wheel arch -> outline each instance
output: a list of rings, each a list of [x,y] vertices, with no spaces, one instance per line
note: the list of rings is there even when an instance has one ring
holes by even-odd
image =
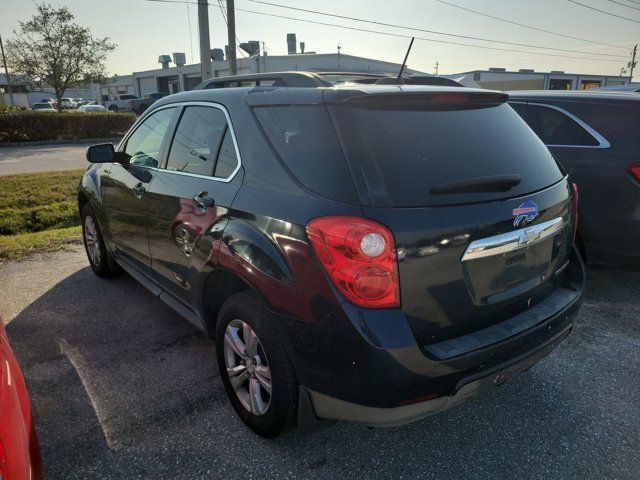
[[[244,291],[251,291],[257,294],[260,298],[264,300],[264,296],[245,279],[235,272],[225,268],[219,267],[208,274],[203,283],[202,296],[202,302],[203,316],[208,334],[212,337],[214,336],[218,314],[226,300],[237,293]]]

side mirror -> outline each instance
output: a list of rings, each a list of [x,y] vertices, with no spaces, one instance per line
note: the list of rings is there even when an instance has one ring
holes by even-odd
[[[116,162],[116,154],[115,149],[113,144],[109,143],[94,145],[90,146],[87,150],[86,157],[88,162],[93,163],[109,163]]]

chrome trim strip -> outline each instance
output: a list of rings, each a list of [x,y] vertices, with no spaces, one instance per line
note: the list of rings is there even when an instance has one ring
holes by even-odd
[[[462,257],[461,261],[465,261],[492,256],[514,251],[534,245],[560,232],[565,227],[565,222],[562,217],[558,217],[545,222],[509,232],[471,242],[467,247]]]
[[[241,167],[242,163],[235,132],[231,119],[226,108],[222,105],[215,102],[193,101],[166,104],[158,107],[152,110],[148,109],[138,121],[130,130],[121,141],[118,146],[118,150],[125,145],[127,140],[143,121],[151,114],[163,109],[174,107],[202,106],[216,108],[222,111],[226,117],[227,123],[231,132],[234,147],[238,161],[237,165],[233,172],[225,179],[212,176],[196,174],[161,168],[156,168],[155,170],[169,173],[206,179],[219,182],[226,183],[231,182]],[[176,131],[179,126],[180,122],[176,123]],[[169,146],[167,154],[170,152],[170,144]]]
[[[573,148],[586,148],[599,149],[610,148],[611,146],[610,142],[593,128],[582,120],[566,110],[560,107],[550,104],[526,101],[508,101],[508,103],[533,105],[545,107],[553,109],[567,116],[573,120],[590,134],[599,144],[595,146],[583,145],[572,145],[544,144],[548,147]]]

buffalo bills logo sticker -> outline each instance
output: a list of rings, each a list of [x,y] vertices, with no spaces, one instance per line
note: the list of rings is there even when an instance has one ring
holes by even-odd
[[[518,227],[521,223],[525,223],[530,222],[536,217],[538,213],[538,209],[536,204],[532,200],[527,200],[521,204],[518,208],[513,209],[512,213],[515,217],[513,223],[514,227]]]

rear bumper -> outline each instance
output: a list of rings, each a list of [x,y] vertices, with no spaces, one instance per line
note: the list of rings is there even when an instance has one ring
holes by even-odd
[[[522,318],[514,317],[503,325],[495,324],[504,334],[495,334],[492,328],[471,339],[459,337],[460,342],[442,355],[443,348],[436,353],[417,343],[402,312],[398,309],[364,311],[346,304],[317,325],[288,320],[292,356],[303,395],[317,418],[343,420],[378,426],[403,424],[446,409],[501,383],[538,362],[552,351],[569,333],[580,310],[584,280],[584,265],[574,248],[562,288],[566,294],[560,295],[562,302],[549,302],[542,306],[548,313],[542,317],[533,314]]]
[[[568,325],[564,330],[544,344],[523,355],[484,371],[480,375],[476,375],[463,379],[457,386],[455,394],[419,403],[391,408],[379,408],[356,404],[328,396],[305,388],[310,398],[315,415],[320,418],[325,419],[348,421],[375,427],[385,427],[403,425],[446,410],[458,404],[475,397],[485,391],[500,385],[519,373],[528,369],[537,363],[554,350],[556,346],[566,338],[570,332],[572,325]]]

